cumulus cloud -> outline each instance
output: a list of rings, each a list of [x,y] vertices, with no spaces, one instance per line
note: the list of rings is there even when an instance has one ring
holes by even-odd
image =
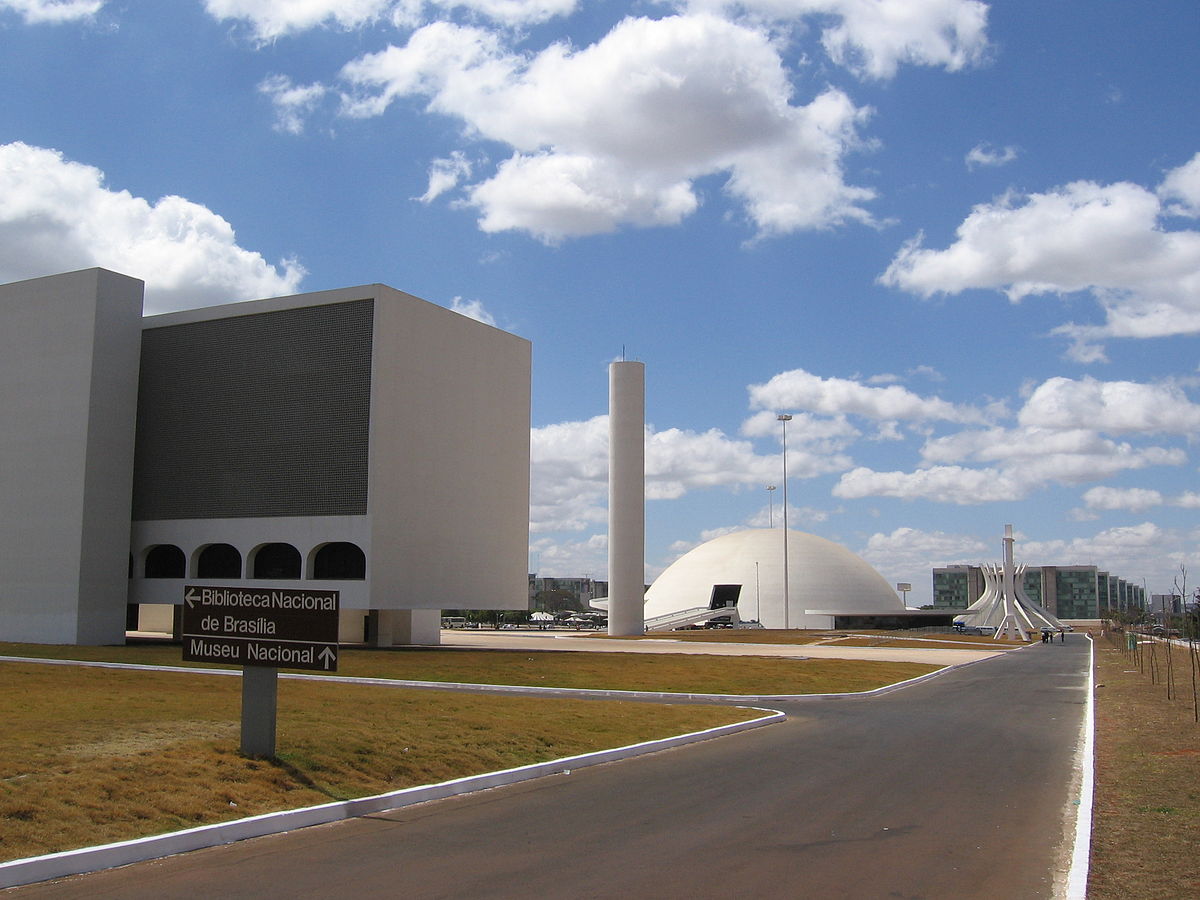
[[[1024,498],[1029,487],[1002,470],[990,468],[975,469],[958,466],[934,466],[910,472],[897,471],[881,472],[865,467],[858,467],[842,475],[832,491],[834,496],[849,499],[858,499],[874,496],[910,500],[924,500],[961,505],[971,505],[985,502],[1014,500]]]
[[[535,539],[529,544],[532,570],[545,577],[571,577],[588,576],[604,581],[607,577],[608,554],[607,549],[607,534],[592,534],[582,540],[562,540],[544,537]]]
[[[273,267],[258,253],[239,247],[231,224],[207,208],[178,196],[166,196],[152,203],[123,191],[109,189],[101,170],[65,159],[59,152],[22,143],[0,144],[0,280],[8,281],[99,265],[146,281],[146,312],[151,313],[210,305],[220,302],[295,293],[305,272],[295,260],[286,260]]]
[[[386,21],[397,27],[415,27],[433,16],[448,15],[458,11],[511,27],[535,24],[573,12],[578,0],[205,0],[205,9],[216,20],[246,23],[258,41],[266,42],[322,26],[351,30]]]
[[[987,4],[974,0],[687,0],[682,4],[690,9],[741,12],[779,24],[813,19],[821,24],[821,43],[832,60],[863,77],[877,79],[892,78],[901,64],[939,66],[954,71],[982,61],[987,50]]]
[[[968,170],[973,170],[980,167],[997,167],[1005,165],[1016,160],[1018,153],[1017,149],[1011,145],[998,149],[985,144],[979,144],[972,148],[967,154],[965,159]]]
[[[472,169],[472,164],[461,151],[454,151],[448,158],[434,160],[430,167],[426,192],[419,198],[420,202],[428,204],[444,193],[455,188],[462,179],[470,176]]]
[[[291,0],[204,0],[204,6],[209,15],[218,20],[231,20],[248,23],[258,41],[269,41],[322,25],[332,25],[345,29],[356,28],[376,20],[393,4],[393,0]]]
[[[450,307],[453,311],[488,325],[496,326],[496,320],[480,300],[464,300],[461,296],[456,296],[452,299]]]
[[[607,519],[608,416],[598,416],[585,421],[560,423],[532,429],[531,438],[531,529],[536,532],[582,530]],[[717,488],[757,490],[780,475],[780,456],[757,454],[749,441],[735,440],[716,429],[700,432],[671,428],[659,430],[647,426],[645,450],[646,492],[648,499],[676,499],[691,491]],[[800,450],[789,454],[789,472],[796,478],[842,469],[849,461]]]
[[[1014,303],[1032,295],[1089,292],[1104,312],[1104,325],[1068,323],[1054,330],[1074,340],[1069,354],[1082,363],[1105,358],[1096,341],[1111,337],[1156,337],[1200,332],[1200,231],[1168,230],[1161,221],[1167,212],[1161,195],[1129,182],[1106,185],[1080,181],[1040,194],[1020,195],[1013,193],[974,208],[958,228],[956,241],[945,250],[926,249],[920,236],[903,246],[879,281],[924,296],[959,293],[971,289],[1001,289]],[[1191,209],[1196,196],[1195,179],[1200,163],[1196,159],[1166,176],[1162,193],[1183,202],[1174,207]]]
[[[57,24],[91,18],[95,16],[104,5],[104,0],[0,0],[0,11],[9,10],[19,15],[26,24]]]
[[[292,134],[299,134],[303,131],[305,119],[317,106],[328,90],[322,84],[294,85],[287,76],[275,74],[265,79],[258,85],[258,91],[270,99],[276,113],[275,129]]]
[[[953,404],[936,397],[923,397],[899,385],[873,386],[849,379],[821,377],[800,369],[774,375],[767,383],[749,386],[750,403],[753,408],[782,411],[805,410],[830,415],[854,414],[878,421],[944,421],[966,423],[984,421],[984,415],[977,409]]]
[[[913,584],[913,590],[908,597],[909,606],[931,603],[931,569],[938,567],[959,564],[975,564],[992,556],[989,546],[974,536],[960,535],[937,531],[925,531],[908,527],[899,527],[888,533],[877,532],[871,535],[859,553],[893,584],[901,581]]]
[[[514,152],[489,179],[467,186],[465,203],[477,209],[484,231],[524,230],[547,242],[610,231],[622,226],[674,225],[697,209],[696,179],[724,174],[726,189],[761,235],[872,219],[862,205],[873,192],[845,183],[843,157],[860,144],[856,131],[869,111],[857,108],[844,93],[830,87],[805,105],[792,104],[792,85],[775,44],[766,32],[707,14],[659,18],[626,18],[596,43],[580,49],[557,43],[529,56],[510,52],[495,31],[438,21],[416,29],[405,44],[360,57],[345,66],[340,76],[348,88],[342,112],[357,117],[381,115],[397,97],[426,96],[429,111],[462,120],[470,137],[509,145]]]
[[[920,452],[920,467],[914,472],[880,472],[862,466],[844,474],[833,492],[837,497],[885,496],[966,504],[1019,499],[1048,484],[1076,484],[1100,481],[1126,471],[1186,464],[1188,457],[1182,448],[1144,443],[1146,439],[1161,435],[1190,437],[1200,426],[1200,407],[1191,403],[1178,386],[1053,378],[1031,388],[1014,428],[1000,425],[928,436]],[[1089,510],[1102,508],[1097,498],[1074,516],[1087,519]],[[1112,489],[1097,490],[1093,498],[1113,497]],[[1105,434],[1126,435],[1132,440],[1117,441]]]
[[[1045,560],[1035,564],[1076,565],[1098,564],[1118,574],[1143,570],[1143,561],[1148,557],[1161,558],[1163,548],[1170,536],[1155,523],[1147,522],[1136,525],[1111,528],[1089,537],[1040,541],[1024,541],[1020,544],[1022,560]]]
[[[1168,209],[1171,214],[1193,217],[1200,217],[1200,153],[1197,153],[1189,162],[1167,173],[1158,191],[1160,197],[1172,202]]]
[[[1162,493],[1154,489],[1131,488],[1117,488],[1105,486],[1097,486],[1086,491],[1083,495],[1084,504],[1090,510],[1125,510],[1135,512],[1141,512],[1164,503]]]
[[[591,45],[576,48],[564,40],[528,52],[512,49],[529,36],[526,27],[575,12],[578,0],[204,0],[210,16],[246,24],[260,43],[315,27],[363,28],[384,21],[408,34],[406,42],[355,58],[341,70],[343,116],[381,116],[397,98],[425,97],[428,111],[462,122],[464,140],[499,143],[512,153],[473,183],[454,155],[434,162],[423,203],[461,189],[456,205],[476,210],[479,227],[486,232],[523,231],[546,243],[633,227],[674,226],[696,212],[704,201],[698,181],[713,176],[759,238],[853,223],[875,224],[867,205],[876,196],[871,188],[850,183],[844,168],[848,154],[872,146],[858,134],[871,112],[834,87],[796,100],[796,71],[782,57],[791,37],[806,38],[817,24],[821,46],[831,60],[866,78],[891,78],[903,64],[938,66],[953,71],[981,60],[987,48],[985,3],[965,0],[678,0],[674,16],[625,18]],[[313,95],[277,93],[278,128],[299,131]]]
[[[1032,392],[1018,416],[1021,425],[1063,430],[1070,429],[1090,429],[1109,433],[1170,434],[1188,435],[1200,431],[1200,405],[1191,402],[1180,387],[1171,383],[1152,384],[1124,381],[1102,381],[1089,377],[1077,380],[1057,376],[1044,382]]]

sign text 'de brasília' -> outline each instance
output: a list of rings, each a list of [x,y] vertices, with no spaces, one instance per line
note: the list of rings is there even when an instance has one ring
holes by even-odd
[[[183,607],[183,660],[190,661],[337,671],[339,595],[337,591],[232,587],[186,586]]]

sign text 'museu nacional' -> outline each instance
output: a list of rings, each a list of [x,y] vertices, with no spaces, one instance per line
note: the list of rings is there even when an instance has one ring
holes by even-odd
[[[183,610],[183,660],[326,671],[337,670],[339,601],[339,592],[280,588],[216,587],[190,585],[185,587]]]

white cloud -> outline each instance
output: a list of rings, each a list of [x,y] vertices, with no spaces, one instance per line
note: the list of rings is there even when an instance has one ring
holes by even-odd
[[[607,534],[594,534],[580,541],[566,541],[549,538],[537,538],[530,543],[531,564],[542,577],[570,577],[589,576],[598,580],[606,580],[608,560]]]
[[[952,71],[980,62],[987,49],[986,29],[988,6],[977,0],[735,0],[686,0],[682,5],[690,9],[742,11],[777,22],[797,22],[808,17],[822,23],[821,42],[831,59],[864,77],[880,79],[893,77],[900,64],[940,66]]]
[[[531,473],[530,524],[531,532],[578,531],[606,521],[608,416],[598,416],[585,421],[560,423],[531,429]]]
[[[997,149],[985,144],[979,144],[972,148],[967,154],[965,159],[968,170],[973,170],[979,167],[997,167],[1005,165],[1016,160],[1018,152],[1014,146],[1007,146],[1002,149]]]
[[[1191,509],[1200,509],[1200,493],[1189,491],[1179,495],[1169,501],[1171,505]]]
[[[1164,199],[1177,202],[1168,208],[1168,212],[1173,214],[1200,218],[1200,153],[1196,153],[1189,162],[1169,172],[1160,186],[1158,193]]]
[[[1078,380],[1055,376],[1035,388],[1017,417],[1022,425],[1053,429],[1090,429],[1109,433],[1172,434],[1188,435],[1200,431],[1200,405],[1191,402],[1180,387],[1170,383],[1150,384],[1125,381],[1101,381],[1088,377]]]
[[[1116,488],[1105,486],[1097,486],[1086,491],[1082,496],[1086,507],[1093,510],[1125,510],[1133,512],[1142,512],[1163,503],[1163,496],[1158,490],[1137,488]]]
[[[531,529],[536,532],[583,529],[607,519],[608,416],[598,416],[585,421],[560,423],[532,429],[531,436]],[[693,491],[721,488],[737,490],[760,489],[781,477],[781,458],[777,455],[757,455],[749,441],[734,440],[717,429],[699,432],[673,428],[659,430],[647,426],[645,447],[646,491],[647,499],[675,499]],[[788,451],[789,475],[804,478],[841,470],[851,463],[846,457],[815,452],[802,447]]]
[[[913,584],[913,590],[907,598],[910,606],[932,603],[932,568],[960,564],[976,564],[993,556],[987,544],[972,536],[950,534],[939,531],[925,531],[909,527],[899,527],[888,533],[875,533],[869,537],[865,546],[859,553],[893,584],[903,581]]]
[[[920,375],[931,381],[938,382],[943,382],[947,379],[935,368],[928,365],[919,365],[909,370],[909,375]]]
[[[472,170],[472,164],[461,151],[455,151],[447,158],[434,160],[430,167],[427,190],[418,200],[423,203],[428,204],[447,191],[454,189],[463,178],[469,177]]]
[[[496,326],[496,320],[479,299],[467,301],[458,295],[452,298],[450,307],[453,311],[488,325]]]
[[[392,4],[392,0],[204,0],[204,6],[209,15],[218,20],[235,20],[249,23],[257,39],[267,41],[330,23],[344,29],[356,28],[378,19]]]
[[[896,471],[880,472],[864,467],[858,467],[844,474],[832,490],[834,496],[849,499],[859,499],[872,496],[889,497],[906,500],[926,500],[964,505],[1022,499],[1026,494],[1028,487],[999,469],[974,469],[957,466],[935,466],[910,472]]]
[[[875,78],[891,78],[900,63],[942,66],[952,72],[981,61],[987,46],[986,35],[987,5],[973,0],[836,0],[810,0],[811,6],[843,16],[843,22],[823,31],[822,43],[833,59],[864,75]]]
[[[899,385],[876,387],[841,378],[824,378],[800,369],[774,375],[766,384],[750,385],[749,390],[751,407],[778,411],[807,410],[829,415],[854,414],[881,421],[899,420],[920,421],[983,422],[984,415],[971,407],[960,407],[936,397],[922,397]]]
[[[480,14],[500,24],[512,26],[529,25],[547,21],[553,18],[570,14],[578,4],[577,0],[431,0],[431,5],[446,11],[461,9]],[[417,5],[416,0],[411,5]]]
[[[0,280],[8,281],[99,265],[146,281],[146,311],[150,313],[210,305],[214,303],[294,293],[305,272],[295,260],[283,260],[277,268],[266,262],[260,254],[238,246],[232,225],[209,209],[178,196],[163,197],[152,204],[127,192],[106,188],[101,170],[68,160],[55,150],[14,143],[0,146]]]
[[[267,77],[258,86],[258,91],[270,98],[276,113],[275,130],[297,135],[303,132],[305,118],[313,111],[327,92],[327,88],[320,84],[294,85],[287,76],[278,74]]]
[[[998,462],[1030,471],[1055,467],[1057,461],[1069,458],[1079,461],[1072,468],[1085,468],[1089,465],[1104,467],[1102,460],[1136,455],[1130,444],[1118,444],[1101,436],[1095,431],[1083,428],[1061,429],[1035,427],[997,428],[965,431],[927,440],[920,453],[925,463],[942,464],[969,461]],[[1165,454],[1172,464],[1183,459],[1159,448],[1151,448],[1141,455],[1156,459]]]
[[[873,192],[845,183],[841,159],[858,145],[857,127],[867,114],[836,89],[828,89],[805,106],[792,105],[792,86],[776,46],[766,33],[706,14],[659,19],[626,18],[596,43],[578,50],[558,43],[529,56],[508,52],[495,32],[438,21],[417,29],[405,45],[361,57],[344,66],[341,77],[351,90],[342,104],[345,115],[380,116],[398,96],[426,96],[430,111],[462,120],[470,137],[507,144],[515,151],[491,178],[467,187],[467,202],[479,210],[481,228],[487,231],[524,230],[548,242],[632,226],[673,225],[699,207],[693,183],[702,176],[726,175],[725,189],[762,235],[872,219],[861,205]]]
[[[17,13],[26,24],[57,24],[91,18],[96,15],[104,5],[104,0],[0,0],[0,12],[6,9]]]
[[[1105,313],[1104,325],[1067,324],[1054,330],[1076,342],[1069,353],[1081,363],[1103,359],[1103,351],[1094,342],[1105,337],[1155,337],[1200,332],[1200,231],[1169,231],[1161,224],[1164,208],[1158,195],[1130,182],[1105,185],[1079,181],[1046,193],[1021,196],[1010,194],[975,208],[958,228],[956,241],[945,250],[924,249],[920,235],[903,247],[879,281],[927,297],[938,293],[957,294],[970,289],[1001,289],[1014,303],[1030,295],[1089,291]],[[1192,199],[1195,160],[1169,174],[1164,182],[1170,196]]]
[[[1034,565],[1096,565],[1127,578],[1140,571],[1147,571],[1145,559],[1165,555],[1168,535],[1161,527],[1149,521],[1138,525],[1112,528],[1090,537],[1022,542],[1020,546],[1022,560]],[[1162,567],[1160,561],[1150,572]]]

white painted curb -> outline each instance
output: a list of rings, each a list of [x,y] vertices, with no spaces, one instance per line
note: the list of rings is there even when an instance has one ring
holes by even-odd
[[[337,821],[515,783],[654,752],[781,722],[787,717],[780,711],[762,710],[768,714],[755,719],[672,737],[429,785],[414,787],[364,798],[268,814],[139,839],[0,863],[0,889],[141,862],[166,856]]]
[[[1095,718],[1094,661],[1095,643],[1089,634],[1089,661],[1087,687],[1087,702],[1077,758],[1077,765],[1081,772],[1081,781],[1071,866],[1069,871],[1065,897],[1069,900],[1085,900],[1089,870],[1095,778]]]

